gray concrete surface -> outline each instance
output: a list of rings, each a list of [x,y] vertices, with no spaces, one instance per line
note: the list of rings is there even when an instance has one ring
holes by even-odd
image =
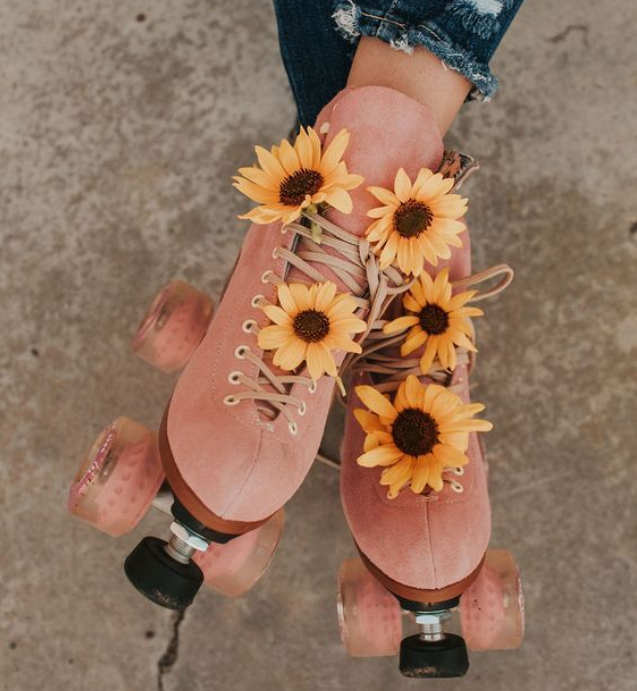
[[[206,592],[182,620],[147,603],[125,583],[121,560],[142,535],[165,530],[163,518],[151,515],[132,535],[114,541],[65,514],[66,491],[81,453],[105,422],[122,413],[156,426],[173,382],[132,358],[127,346],[131,331],[157,287],[176,275],[218,294],[246,229],[233,218],[245,205],[227,182],[236,167],[251,160],[251,145],[286,135],[295,114],[278,54],[273,16],[268,0],[86,3],[79,0],[2,0],[0,7],[0,383],[0,499],[0,688],[13,691],[277,689],[286,690],[416,688],[398,675],[394,659],[350,660],[341,652],[334,608],[335,578],[341,560],[354,552],[339,505],[336,473],[317,465],[289,508],[286,534],[272,569],[248,597],[231,602]],[[449,138],[481,159],[482,172],[472,180],[470,220],[477,268],[506,260],[518,270],[514,287],[491,305],[480,327],[481,355],[477,379],[496,429],[489,437],[495,545],[513,549],[522,567],[527,602],[527,639],[519,652],[473,655],[471,675],[457,685],[477,691],[550,691],[634,690],[637,686],[637,515],[636,357],[637,351],[637,249],[634,8],[631,0],[528,0],[493,63],[504,89],[492,104],[466,106]]]

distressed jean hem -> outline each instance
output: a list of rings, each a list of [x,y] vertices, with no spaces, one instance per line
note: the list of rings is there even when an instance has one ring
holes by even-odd
[[[333,16],[338,33],[352,43],[356,43],[361,36],[375,37],[389,44],[392,48],[411,54],[417,46],[424,48],[438,57],[445,66],[459,73],[472,83],[472,88],[469,100],[490,100],[497,90],[498,82],[487,65],[477,60],[467,50],[455,45],[445,31],[432,20],[411,26],[388,17],[378,16],[364,11],[351,0],[336,1]]]

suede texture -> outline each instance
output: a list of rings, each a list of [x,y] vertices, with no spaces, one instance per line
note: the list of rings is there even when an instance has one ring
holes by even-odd
[[[471,434],[467,454],[470,460],[462,477],[449,476],[462,484],[464,491],[456,494],[448,485],[432,500],[405,489],[393,500],[387,499],[387,489],[379,484],[381,468],[367,469],[359,466],[355,461],[363,452],[364,433],[352,413],[355,408],[363,407],[353,391],[349,396],[344,438],[341,449],[341,494],[343,506],[353,538],[360,549],[376,567],[395,581],[419,589],[439,589],[460,581],[472,573],[478,566],[488,546],[491,529],[491,517],[487,486],[486,469],[476,434]],[[463,233],[463,247],[454,251],[451,258],[435,268],[429,267],[433,275],[444,266],[449,266],[451,279],[456,280],[470,274],[471,266],[469,233]],[[467,367],[462,365],[455,370],[452,383],[460,385],[460,394],[464,402],[470,402]],[[351,385],[372,384],[371,380],[359,378]],[[403,312],[397,300],[394,317]],[[421,350],[409,357],[420,356]]]
[[[267,269],[284,276],[284,260],[271,258],[275,247],[290,247],[291,233],[282,234],[280,223],[267,226],[252,226],[248,232],[236,267],[207,334],[178,381],[168,413],[168,437],[176,464],[183,479],[203,503],[218,516],[229,520],[258,521],[272,514],[286,502],[299,487],[314,460],[322,436],[334,386],[333,380],[325,376],[319,380],[316,393],[310,394],[304,386],[295,386],[291,393],[307,403],[307,413],[302,417],[297,415],[298,435],[291,435],[286,418],[280,415],[273,421],[264,418],[250,400],[231,406],[224,404],[224,398],[237,392],[237,387],[227,379],[231,372],[240,371],[255,379],[258,371],[248,361],[235,357],[235,349],[240,345],[248,346],[253,353],[261,355],[255,335],[242,331],[244,320],[253,319],[261,326],[266,326],[267,318],[262,311],[251,306],[251,298],[260,293],[273,303],[276,299],[274,286],[262,282],[261,277]],[[328,218],[351,232],[362,235],[370,221],[365,212],[377,203],[364,188],[371,184],[391,187],[397,169],[402,165],[412,177],[423,166],[437,168],[443,153],[442,141],[431,116],[424,107],[403,95],[386,88],[366,87],[342,92],[321,113],[317,127],[329,123],[326,144],[343,128],[349,129],[351,139],[344,157],[350,172],[364,175],[365,183],[352,193],[354,212],[348,216],[331,210]]]

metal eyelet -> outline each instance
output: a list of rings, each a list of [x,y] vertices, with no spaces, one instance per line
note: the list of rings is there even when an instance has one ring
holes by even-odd
[[[248,346],[244,345],[240,345],[235,349],[234,353],[235,357],[239,359],[245,359],[245,353],[249,351],[249,350]]]
[[[266,270],[262,275],[260,280],[263,284],[267,284],[269,283],[267,279],[268,275],[270,275],[274,273],[270,270]]]
[[[457,493],[463,493],[464,489],[464,488],[460,483],[453,481],[450,484],[452,490]]]
[[[261,294],[257,294],[252,298],[251,303],[251,307],[255,308],[255,309],[260,307],[260,305],[258,304],[261,300],[265,299],[265,296]]]
[[[271,254],[271,258],[274,260],[278,259],[279,257],[277,253],[279,248],[277,247],[275,247]]]
[[[310,394],[314,394],[316,392],[317,388],[317,384],[316,380],[311,380],[311,383],[308,389],[308,390]]]
[[[228,405],[229,406],[237,405],[240,401],[232,395],[227,395],[223,400],[224,404]]]
[[[296,422],[289,422],[288,425],[289,430],[292,435],[296,436],[298,433],[298,426]]]
[[[298,411],[298,412],[301,417],[305,415],[307,411],[307,406],[306,402],[303,401],[301,406]]]
[[[244,374],[240,371],[234,371],[229,374],[227,378],[230,383],[234,385],[238,385],[240,382],[240,377]]]
[[[243,322],[242,327],[242,331],[247,334],[252,333],[252,327],[254,326],[258,326],[257,322],[252,319],[250,319]]]
[[[457,476],[462,476],[466,473],[463,466],[460,467],[456,467],[452,469],[453,474]]]

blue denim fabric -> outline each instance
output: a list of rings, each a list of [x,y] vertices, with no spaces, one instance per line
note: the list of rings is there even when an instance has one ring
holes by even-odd
[[[301,124],[312,124],[321,108],[345,85],[357,41],[362,35],[379,38],[397,49],[410,53],[417,46],[422,46],[437,56],[449,67],[464,75],[473,85],[471,98],[483,99],[492,97],[497,88],[497,81],[489,69],[489,62],[523,1],[519,0],[359,0],[273,0],[278,23],[281,54],[298,108]]]

